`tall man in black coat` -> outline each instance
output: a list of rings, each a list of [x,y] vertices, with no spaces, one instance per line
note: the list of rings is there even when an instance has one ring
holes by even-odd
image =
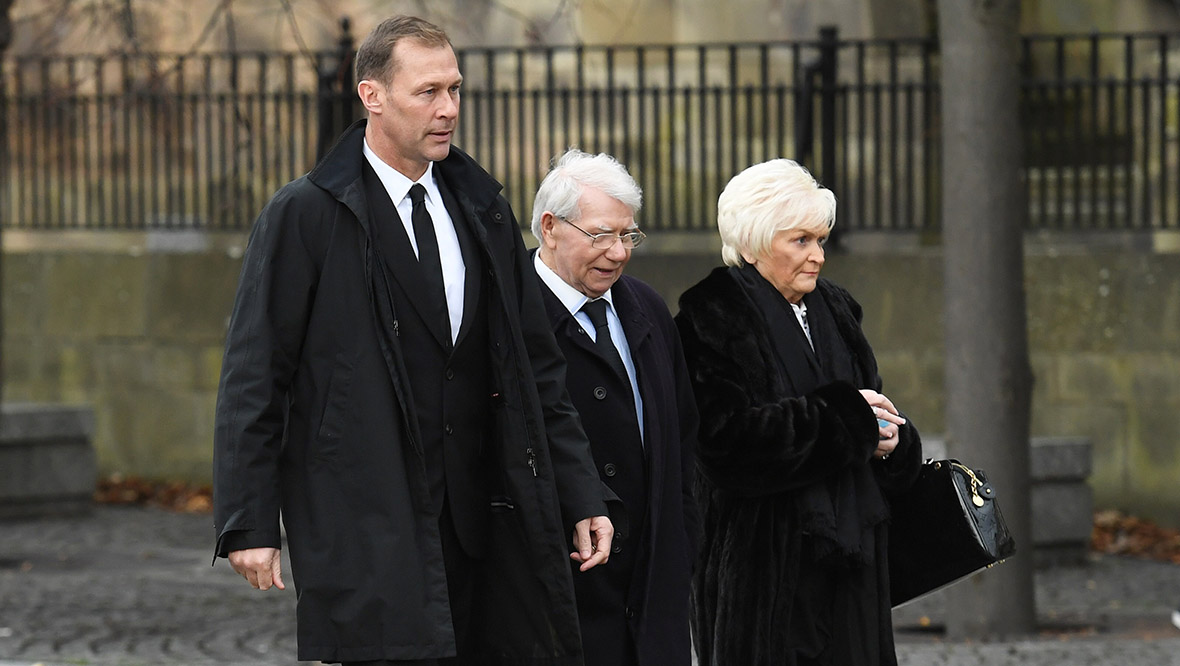
[[[677,331],[663,299],[649,286],[622,273],[634,247],[645,238],[633,219],[642,202],[641,190],[622,165],[606,154],[592,156],[573,149],[561,157],[539,187],[533,208],[532,229],[540,244],[534,262],[552,329],[568,363],[567,386],[589,437],[600,477],[623,500],[629,525],[618,520],[610,564],[575,578],[575,592],[588,665],[689,665],[690,659],[688,600],[698,521],[690,485],[698,417]]]
[[[285,587],[279,567],[279,514],[282,510],[298,597],[299,660],[374,664],[578,664],[581,646],[568,561],[585,572],[608,559],[613,530],[590,450],[564,386],[565,363],[544,318],[544,308],[514,216],[495,181],[450,142],[457,121],[462,77],[446,33],[419,18],[397,17],[381,23],[363,42],[356,57],[358,92],[369,118],[352,126],[314,170],[279,190],[258,219],[247,250],[228,334],[216,414],[214,488],[217,552],[256,588]]]

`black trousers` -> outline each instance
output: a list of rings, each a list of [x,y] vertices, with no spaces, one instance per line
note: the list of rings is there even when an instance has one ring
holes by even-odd
[[[468,556],[459,541],[452,517],[449,501],[445,501],[443,510],[439,520],[441,540],[448,585],[448,593],[457,648],[458,657],[414,660],[385,660],[354,662],[343,662],[342,666],[478,666],[478,657],[474,643],[475,635],[471,614],[475,602],[476,580],[478,561]]]

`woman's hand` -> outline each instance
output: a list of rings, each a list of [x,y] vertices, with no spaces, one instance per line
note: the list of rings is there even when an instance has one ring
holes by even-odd
[[[878,420],[879,426],[879,441],[878,446],[873,455],[877,458],[886,459],[898,445],[899,439],[900,427],[906,423],[906,419],[900,416],[895,406],[885,395],[869,389],[861,389],[860,392],[873,411],[874,415]]]

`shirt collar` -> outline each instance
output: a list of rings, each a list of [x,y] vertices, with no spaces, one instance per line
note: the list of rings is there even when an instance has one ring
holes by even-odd
[[[568,311],[573,315],[579,312],[584,304],[590,300],[587,296],[568,284],[543,262],[538,251],[534,257],[534,266],[538,275]],[[612,292],[609,288],[601,298],[606,300],[614,309]]]
[[[416,183],[422,184],[425,189],[428,201],[436,203],[441,203],[441,197],[433,173],[433,162],[429,162],[427,169],[417,182],[412,180],[383,161],[371,148],[366,138],[363,147],[363,153],[385,188],[395,206],[407,196],[410,188]]]

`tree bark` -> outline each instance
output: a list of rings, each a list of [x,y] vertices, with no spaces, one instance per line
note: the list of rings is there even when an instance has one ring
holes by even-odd
[[[946,352],[947,441],[950,454],[988,473],[1019,551],[1005,563],[962,582],[950,594],[947,634],[953,638],[988,638],[1033,632],[1036,620],[1030,516],[1029,440],[1032,373],[1029,362],[1023,272],[1023,232],[1027,217],[1026,194],[1019,174],[1022,163],[1019,117],[1019,0],[939,0],[943,147],[943,225]]]
[[[11,42],[12,36],[11,7],[16,0],[0,0],[0,59],[4,56]],[[8,112],[8,103],[5,74],[2,61],[0,60],[0,146],[7,150]],[[0,251],[0,276],[3,272],[3,253]],[[1,376],[0,379],[0,402],[2,402],[3,388]],[[0,316],[0,331],[3,331],[3,320]],[[8,155],[0,155],[0,159],[7,160]],[[4,359],[0,356],[0,367]],[[0,239],[0,247],[2,247],[2,239]]]
[[[4,54],[11,42],[12,34],[11,13],[11,8],[16,0],[0,0],[0,55]]]

